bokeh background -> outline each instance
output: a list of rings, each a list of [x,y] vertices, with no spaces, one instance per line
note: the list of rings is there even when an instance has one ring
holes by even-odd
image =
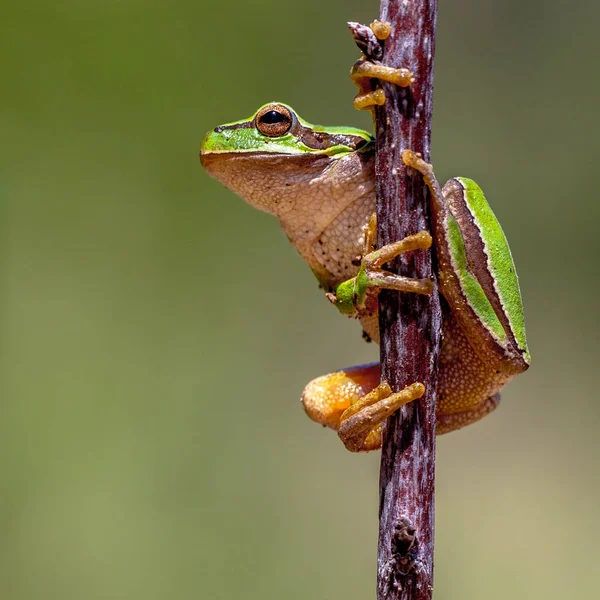
[[[202,172],[197,156],[203,133],[218,124],[244,117],[269,100],[287,101],[311,122],[369,127],[369,117],[352,110],[348,69],[358,55],[345,26],[345,20],[371,21],[378,11],[376,0],[222,1],[157,0],[22,2],[7,0],[0,11],[0,596],[3,600],[226,599],[361,599],[374,597],[377,526],[378,454],[350,456],[332,434],[306,420],[298,400],[303,384],[320,373],[376,358],[377,348],[362,342],[358,325],[338,316],[271,217],[254,211]],[[502,407],[488,420],[438,440],[436,598],[442,600],[591,598],[597,594],[600,557],[599,493],[598,312],[599,207],[596,168],[600,118],[597,69],[599,4],[552,1],[441,0],[437,48],[433,156],[439,176],[468,175],[482,184],[508,235],[520,273],[534,366],[505,390]]]

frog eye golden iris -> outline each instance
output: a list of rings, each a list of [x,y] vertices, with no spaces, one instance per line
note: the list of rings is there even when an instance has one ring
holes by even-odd
[[[265,107],[256,114],[255,121],[255,125],[259,132],[264,135],[270,137],[279,137],[287,133],[293,125],[293,117],[291,111],[282,105],[273,104]]]

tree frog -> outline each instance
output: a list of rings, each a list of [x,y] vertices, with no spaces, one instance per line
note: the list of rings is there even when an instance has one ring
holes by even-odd
[[[529,368],[530,358],[526,341],[522,303],[516,271],[505,235],[477,183],[463,177],[452,178],[441,188],[430,164],[408,149],[403,152],[403,161],[414,169],[414,177],[422,176],[431,191],[433,234],[418,232],[394,244],[377,248],[375,219],[374,138],[368,132],[348,127],[320,127],[304,121],[289,105],[273,102],[263,106],[249,118],[216,127],[204,137],[199,158],[208,173],[259,210],[275,215],[288,239],[311,268],[328,297],[343,314],[359,319],[366,337],[378,342],[377,294],[383,287],[410,293],[432,293],[432,281],[406,278],[387,272],[382,266],[400,253],[421,251],[433,245],[438,256],[438,272],[443,312],[443,342],[438,375],[437,434],[453,431],[480,419],[495,409],[499,402],[499,391],[511,378]],[[425,387],[418,382],[396,393],[380,380],[379,363],[352,367],[314,379],[304,389],[301,400],[310,419],[336,430],[349,451],[370,451],[381,447],[383,421],[402,405],[423,395]]]

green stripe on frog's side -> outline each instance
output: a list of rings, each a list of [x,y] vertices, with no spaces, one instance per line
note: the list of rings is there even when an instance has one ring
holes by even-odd
[[[373,136],[362,130],[354,128],[314,126],[302,119],[288,105],[278,104],[288,109],[294,118],[294,125],[287,134],[277,137],[269,137],[262,134],[255,126],[255,116],[272,103],[260,108],[252,117],[217,127],[207,135],[202,144],[202,153],[218,154],[236,152],[242,154],[246,152],[257,154],[262,152],[293,155],[304,154],[319,154],[339,158],[351,152],[369,150],[374,145]]]
[[[497,296],[502,306],[503,313],[507,316],[512,335],[523,354],[526,362],[531,362],[527,346],[522,301],[515,267],[507,240],[501,227],[478,185],[472,180],[460,177],[456,179],[464,189],[463,198],[476,226],[479,230],[487,261],[487,267],[492,277]],[[473,291],[469,300],[475,311],[479,313],[483,321],[501,341],[503,336],[498,336],[498,325],[502,327],[497,315],[489,316],[490,303],[480,285],[479,290]],[[459,277],[464,285],[468,285],[468,263]],[[486,303],[481,300],[481,295],[485,298]],[[458,234],[462,240],[459,229]],[[464,242],[462,249],[464,253]]]
[[[450,252],[453,266],[459,278],[463,292],[469,303],[479,318],[503,345],[506,341],[506,333],[480,283],[469,271],[464,240],[460,229],[454,217],[449,214],[447,222]]]

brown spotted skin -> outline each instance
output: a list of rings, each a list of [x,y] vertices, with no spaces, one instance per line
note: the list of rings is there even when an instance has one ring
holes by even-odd
[[[496,369],[491,361],[484,357],[479,357],[453,316],[449,311],[445,310],[443,327],[444,337],[440,357],[438,381],[437,412],[442,415],[449,416],[467,412],[480,406],[483,401],[497,394],[500,390],[514,375],[509,375]]]

